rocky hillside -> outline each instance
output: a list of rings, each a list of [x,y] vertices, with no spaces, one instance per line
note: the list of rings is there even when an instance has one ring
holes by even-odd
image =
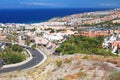
[[[43,64],[42,65],[32,69],[26,70],[19,70],[14,72],[3,74],[0,75],[0,80],[32,80],[119,80],[120,77],[117,75],[120,75],[119,69],[120,63],[119,65],[120,59],[120,57],[107,57],[103,56],[89,55],[79,54],[75,54],[73,55],[55,56],[53,55],[47,58],[49,59]]]
[[[54,64],[54,68],[51,72],[50,75],[49,75],[44,79],[42,80],[107,80],[108,76],[109,78],[110,76],[114,70],[119,69],[118,67],[117,67],[113,64],[107,62],[107,60],[111,60],[112,63],[112,57],[111,59],[109,58],[103,58],[103,56],[99,56],[91,55],[93,56],[89,55],[90,56],[82,55],[69,55],[71,56],[65,55],[67,56],[63,56],[53,57],[54,61],[55,60]]]

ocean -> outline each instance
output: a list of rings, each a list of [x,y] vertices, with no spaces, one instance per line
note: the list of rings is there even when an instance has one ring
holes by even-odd
[[[74,14],[89,12],[99,11],[110,10],[110,8],[83,8],[71,9],[67,9],[63,8],[65,9],[0,9],[0,23],[34,23],[43,22],[51,19],[52,18],[58,17],[62,17]]]

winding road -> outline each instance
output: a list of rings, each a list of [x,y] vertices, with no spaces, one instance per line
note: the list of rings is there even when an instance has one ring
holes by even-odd
[[[3,68],[0,69],[0,73],[4,73],[13,71],[26,69],[31,68],[37,65],[43,61],[44,59],[44,55],[41,53],[39,53],[41,52],[36,49],[34,50],[28,47],[24,47],[27,48],[32,55],[33,57],[31,60],[24,64],[17,66],[13,67]]]

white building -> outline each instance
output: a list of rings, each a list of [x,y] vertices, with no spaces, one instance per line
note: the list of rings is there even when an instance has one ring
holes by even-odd
[[[54,33],[52,34],[43,34],[43,37],[48,39],[50,41],[60,41],[65,38],[61,35],[63,34],[58,33]]]

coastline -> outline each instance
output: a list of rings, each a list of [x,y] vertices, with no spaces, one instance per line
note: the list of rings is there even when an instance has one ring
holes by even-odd
[[[114,8],[73,8],[69,9],[71,8],[67,8],[63,9],[65,8],[60,8],[56,9],[52,8],[53,9],[4,9],[0,10],[0,15],[1,13],[0,19],[0,23],[7,24],[5,23],[9,23],[13,24],[11,23],[20,24],[29,24],[38,23],[45,22],[57,17],[62,17],[60,18],[76,14],[81,14],[93,12],[106,11],[116,9]],[[24,15],[23,13],[24,11]],[[31,14],[28,14],[29,13]]]

